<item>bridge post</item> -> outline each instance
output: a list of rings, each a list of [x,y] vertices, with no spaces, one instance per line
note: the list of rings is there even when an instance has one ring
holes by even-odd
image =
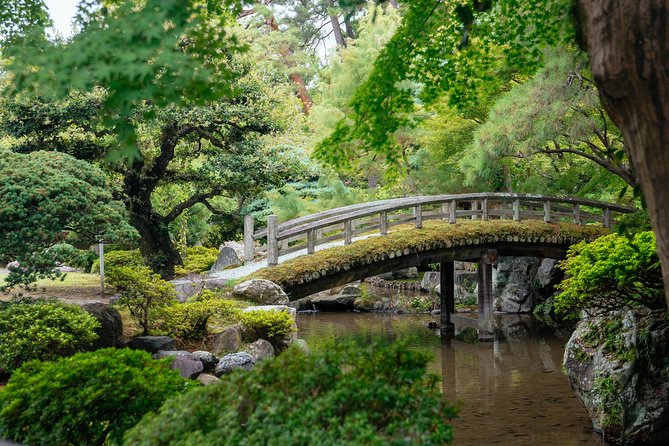
[[[388,215],[386,211],[382,211],[381,213],[380,211],[380,234],[383,235],[387,235],[388,231]]]
[[[492,315],[493,309],[492,305],[493,301],[492,282],[492,266],[497,260],[497,250],[490,250],[483,255],[479,261],[477,270],[478,274],[478,310],[479,332],[479,339],[483,341],[489,341],[494,340],[492,329]]]
[[[454,333],[455,327],[451,320],[451,315],[455,313],[454,304],[454,261],[447,261],[445,262],[440,262],[440,287],[441,291],[440,296],[440,311],[441,333]]]
[[[611,214],[610,209],[607,207],[603,209],[603,226],[606,228],[610,228],[612,224],[611,219]]]
[[[253,261],[254,257],[254,242],[253,238],[254,228],[254,218],[252,214],[248,214],[244,216],[244,259],[247,263]]]
[[[478,212],[477,212],[479,208],[478,203],[479,202],[475,200],[471,202],[471,210],[473,211],[472,214],[471,218],[472,220],[476,220],[478,216]]]
[[[451,200],[449,208],[449,223],[451,224],[455,224],[456,222],[456,200]]]
[[[548,223],[551,222],[551,205],[550,201],[545,201],[544,204],[544,222]]]
[[[422,204],[421,206],[420,204],[415,206],[413,211],[415,220],[415,227],[420,230],[423,226],[422,219]]]
[[[574,223],[578,225],[581,225],[580,208],[580,204],[578,203],[574,203],[573,210],[573,215]]]
[[[520,200],[516,198],[513,202],[513,220],[516,221],[520,221]]]
[[[315,251],[315,232],[313,229],[307,231],[307,254],[313,254]]]
[[[269,215],[267,219],[267,237],[268,253],[267,260],[268,266],[278,265],[278,259],[277,222],[277,215]]]
[[[352,243],[353,234],[352,227],[352,220],[349,219],[344,222],[345,245],[348,245]]]
[[[485,198],[481,201],[482,219],[482,220],[487,221],[488,219],[488,200],[489,199]]]

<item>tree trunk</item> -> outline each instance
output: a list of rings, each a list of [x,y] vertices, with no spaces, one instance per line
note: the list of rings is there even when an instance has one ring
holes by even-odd
[[[347,36],[352,39],[356,39],[357,37],[354,29],[347,15],[344,18],[344,23]]]
[[[347,47],[346,42],[344,38],[338,17],[330,14],[329,18],[332,26],[335,39],[337,46],[342,47]]]
[[[606,110],[623,134],[627,154],[639,178],[656,236],[659,255],[662,267],[666,301],[669,307],[669,3],[665,0],[577,0],[577,12],[590,59],[593,74]]]

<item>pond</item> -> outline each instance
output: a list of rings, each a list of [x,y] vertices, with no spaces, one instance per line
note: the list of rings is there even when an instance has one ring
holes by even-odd
[[[559,445],[563,446],[605,444],[594,432],[585,408],[571,391],[567,379],[560,369],[566,339],[558,339],[552,331],[529,315],[505,315],[495,317],[495,342],[471,344],[455,340],[442,344],[438,331],[427,329],[427,322],[438,320],[438,316],[420,315],[387,315],[367,313],[315,313],[297,315],[298,337],[305,340],[311,348],[330,342],[352,337],[361,343],[381,336],[390,340],[405,336],[412,336],[414,346],[430,349],[435,357],[429,369],[441,377],[445,398],[460,401],[460,417],[453,421],[456,445]],[[456,317],[456,328],[464,325],[468,321]]]

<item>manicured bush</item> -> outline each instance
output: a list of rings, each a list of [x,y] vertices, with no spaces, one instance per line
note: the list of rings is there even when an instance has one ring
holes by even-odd
[[[194,385],[180,377],[177,371],[169,369],[170,359],[155,361],[147,352],[124,349],[103,349],[94,352],[82,353],[50,363],[32,361],[25,364],[13,374],[6,387],[0,391],[0,438],[29,444],[50,445],[91,445],[120,444],[124,432],[137,423],[146,412],[157,410],[167,398],[184,391]]]
[[[11,372],[27,361],[35,359],[40,360],[50,360],[63,356],[70,355],[89,348],[98,337],[94,330],[99,326],[99,322],[92,316],[77,306],[68,304],[53,300],[30,300],[26,299],[9,303],[0,307],[0,371]]]
[[[252,342],[258,339],[264,339],[268,341],[278,350],[285,348],[285,341],[290,334],[295,330],[293,317],[288,312],[280,311],[253,310],[244,312],[240,314],[240,321],[242,325],[242,336],[245,341]]]
[[[403,342],[389,345],[353,346],[337,346],[309,355],[297,349],[290,349],[273,360],[263,361],[252,371],[235,372],[220,384],[200,388],[165,403],[158,413],[145,416],[140,423],[126,434],[124,446],[189,445],[320,445],[442,445],[452,440],[452,429],[447,422],[455,415],[455,409],[443,400],[437,376],[427,374],[426,367],[430,358],[428,353],[408,349]]]
[[[107,274],[113,270],[120,267],[137,267],[146,266],[146,265],[139,251],[140,250],[118,250],[114,251],[106,252],[104,257],[105,263],[105,273]],[[92,263],[90,272],[93,274],[99,274],[100,270],[99,266],[99,258]]]
[[[176,303],[176,292],[173,285],[163,280],[159,275],[152,272],[148,267],[142,266],[129,267],[125,266],[113,268],[107,275],[109,284],[115,287],[121,295],[117,305],[126,307],[142,328],[144,336],[149,334],[154,327],[163,307]]]
[[[212,291],[204,291],[200,296],[193,300],[164,307],[162,311],[159,333],[171,336],[182,341],[201,340],[207,335],[207,326],[210,319],[215,318],[221,321],[228,321],[239,316],[240,310],[236,301],[218,298]]]
[[[649,231],[635,234],[632,238],[614,234],[607,235],[589,243],[584,242],[574,245],[569,249],[567,258],[559,264],[568,277],[557,287],[563,291],[555,300],[555,309],[558,314],[569,314],[575,318],[581,310],[596,309],[614,310],[626,306],[644,305],[650,308],[664,308],[663,286],[659,260],[657,254],[654,234]]]
[[[216,261],[219,253],[218,248],[209,248],[202,246],[198,246],[194,247],[186,248],[186,254],[183,258],[184,265],[175,267],[175,273],[180,276],[199,273],[209,271]]]

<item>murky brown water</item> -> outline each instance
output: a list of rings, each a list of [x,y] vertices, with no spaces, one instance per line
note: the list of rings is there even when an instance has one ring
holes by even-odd
[[[530,316],[512,315],[496,318],[496,342],[472,345],[455,340],[443,345],[437,333],[426,328],[427,322],[437,318],[426,315],[388,315],[353,313],[298,314],[299,335],[313,348],[327,341],[353,337],[363,342],[379,335],[391,339],[408,335],[414,337],[414,345],[432,350],[435,358],[430,370],[442,376],[442,387],[447,398],[461,402],[459,419],[454,420],[455,445],[559,445],[564,446],[605,444],[594,432],[584,407],[570,390],[568,382],[561,370],[561,364],[565,340],[560,340]]]

